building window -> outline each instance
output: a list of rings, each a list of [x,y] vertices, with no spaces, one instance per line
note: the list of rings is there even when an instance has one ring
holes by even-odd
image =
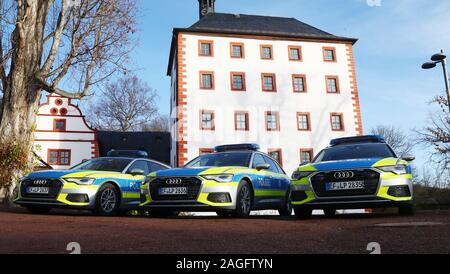
[[[324,61],[327,62],[336,62],[336,49],[331,47],[324,47],[323,50]]]
[[[199,152],[200,157],[201,155],[210,154],[214,152],[214,149],[208,148],[201,148],[200,147]]]
[[[344,131],[345,127],[344,128],[344,123],[343,114],[339,113],[332,113],[331,116],[331,127],[333,131]]]
[[[339,80],[337,76],[326,76],[327,93],[335,94],[340,93],[339,82]]]
[[[301,93],[307,92],[306,77],[305,75],[293,75],[292,80],[293,78],[293,88],[294,92]]]
[[[311,130],[310,113],[297,113],[298,130],[301,131],[309,131]]]
[[[66,131],[66,120],[64,119],[54,119],[53,127],[53,131],[62,132]]]
[[[202,130],[215,130],[214,119],[214,113],[213,111],[209,111],[203,110],[200,114],[201,118],[200,116],[201,121],[200,122],[200,126]]]
[[[266,127],[267,131],[279,131],[280,129],[279,113],[277,112],[266,112]]]
[[[249,113],[247,112],[235,112],[235,130],[238,131],[248,131],[249,129]]]
[[[244,44],[242,43],[231,43],[230,47],[231,53],[231,57],[234,58],[245,58]]]
[[[301,163],[310,162],[312,162],[313,158],[314,158],[313,149],[301,149],[300,152],[300,157]]]
[[[294,61],[300,61],[302,60],[302,56],[301,47],[295,46],[289,46],[289,60]]]
[[[48,162],[50,165],[69,166],[70,166],[71,151],[69,150],[48,150]]]
[[[262,74],[262,83],[263,91],[268,92],[275,92],[277,91],[276,84],[276,75],[274,74]]]
[[[280,149],[272,149],[268,151],[268,154],[271,158],[275,159],[282,167],[282,150]]]
[[[214,46],[213,41],[199,41],[199,56],[209,57],[213,57],[214,55]]]
[[[58,98],[58,99],[55,100],[55,104],[58,106],[62,106],[63,104],[63,100]]]
[[[200,89],[205,89],[210,90],[214,89],[214,72],[200,72]]]
[[[271,45],[262,45],[261,48],[261,59],[268,60],[272,60],[273,58],[273,46]]]
[[[236,72],[232,72],[231,75],[231,89],[234,91],[244,91],[246,90],[246,86],[245,73]]]

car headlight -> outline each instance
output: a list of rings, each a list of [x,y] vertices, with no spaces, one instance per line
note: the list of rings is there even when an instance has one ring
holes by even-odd
[[[397,166],[393,166],[377,167],[382,171],[387,172],[391,172],[396,174],[399,175],[407,174],[407,170],[406,166],[402,165],[395,165]]]
[[[95,181],[95,179],[91,178],[64,178],[67,182],[74,183],[80,185],[92,185]]]
[[[204,178],[208,180],[213,180],[221,183],[225,183],[232,182],[234,176],[231,174],[222,174],[220,175],[209,175],[201,176]]]
[[[292,176],[291,178],[294,180],[299,180],[309,176],[315,172],[307,172],[295,171]]]

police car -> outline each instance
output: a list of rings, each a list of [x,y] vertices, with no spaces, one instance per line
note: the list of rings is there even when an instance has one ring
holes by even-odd
[[[412,170],[408,163],[414,160],[414,156],[397,156],[390,146],[386,143],[384,138],[380,136],[362,136],[336,139],[331,141],[330,146],[319,153],[312,163],[306,163],[300,166],[294,173],[292,177],[292,202],[296,216],[300,218],[310,217],[313,209],[323,209],[327,216],[334,216],[337,209],[361,209],[385,207],[397,207],[401,215],[410,215],[414,214],[413,199]]]
[[[161,163],[147,159],[147,153],[140,151],[111,151],[107,157],[94,159],[85,162],[68,170],[43,171],[31,173],[22,179],[19,186],[18,196],[14,203],[27,208],[33,213],[45,213],[54,208],[65,208],[93,210],[96,214],[107,216],[127,211],[139,207],[140,201],[140,187],[149,173],[170,168]]]
[[[290,178],[276,161],[266,154],[259,151],[259,146],[255,144],[223,145],[216,147],[214,153],[203,155],[191,161],[183,168],[163,170],[150,174],[148,181],[143,185],[141,194],[142,205],[149,210],[151,215],[163,216],[172,214],[181,211],[214,211],[221,217],[248,217],[252,210],[265,210],[269,209],[278,210],[281,215],[287,216],[292,214],[290,199]]]

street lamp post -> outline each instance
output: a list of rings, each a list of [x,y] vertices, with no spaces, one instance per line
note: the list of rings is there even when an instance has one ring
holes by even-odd
[[[423,64],[422,67],[424,69],[430,69],[434,68],[440,63],[442,64],[445,82],[446,92],[449,110],[450,113],[450,81],[448,73],[447,66],[446,55],[445,55],[443,50],[441,50],[441,53],[436,54],[431,57],[432,62],[428,62]]]

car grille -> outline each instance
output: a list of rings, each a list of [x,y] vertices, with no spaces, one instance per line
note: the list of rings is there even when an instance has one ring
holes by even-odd
[[[354,173],[354,177],[350,178],[338,179],[335,178],[335,173],[341,171],[322,172],[315,175],[311,178],[312,186],[315,192],[318,197],[329,197],[352,196],[356,196],[375,195],[378,189],[380,180],[380,175],[379,173],[369,169],[362,170],[345,170],[346,172],[349,171]],[[353,190],[326,191],[326,184],[332,182],[348,182],[350,181],[364,181],[365,189]]]
[[[158,178],[154,180],[150,184],[150,193],[152,200],[159,201],[166,201],[180,200],[184,201],[195,200],[197,199],[201,188],[202,182],[199,178],[193,177],[181,177],[176,178]],[[159,189],[165,187],[188,187],[188,195],[159,195]],[[170,179],[181,179],[181,183],[175,185],[169,184],[166,181]]]
[[[33,198],[56,199],[58,196],[63,185],[63,184],[60,180],[56,179],[42,179],[38,178],[40,179],[27,179],[22,182],[20,187],[21,195],[24,198]],[[48,187],[49,189],[49,193],[47,194],[28,194],[27,191],[28,187]],[[40,181],[39,183],[37,182]]]

